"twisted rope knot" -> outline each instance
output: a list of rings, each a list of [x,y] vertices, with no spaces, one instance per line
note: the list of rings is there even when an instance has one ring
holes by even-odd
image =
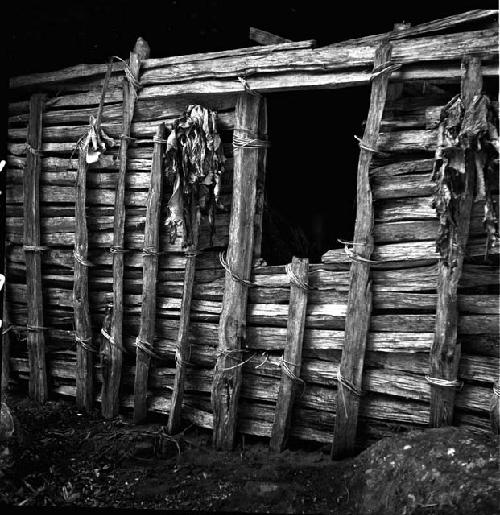
[[[143,256],[149,255],[150,256],[158,256],[163,253],[159,251],[153,246],[149,246],[142,248],[142,252]]]
[[[387,62],[378,66],[373,70],[371,75],[370,80],[371,81],[377,77],[382,74],[391,73],[396,70],[400,69],[402,66],[402,64],[395,63],[390,61]]]
[[[344,377],[342,375],[340,371],[340,365],[337,370],[336,379],[339,386],[340,391],[342,391],[342,387],[343,387],[347,388],[350,392],[359,397],[363,396],[363,391],[351,382],[349,381]]]
[[[258,97],[262,97],[262,96],[259,92],[252,89],[245,78],[241,76],[237,76],[237,80],[241,83],[243,87],[245,92],[253,95]]]
[[[43,151],[40,149],[36,149],[33,147],[28,143],[26,143],[25,146],[26,151],[34,156],[39,156],[43,154]]]
[[[157,359],[161,359],[153,350],[153,345],[149,342],[143,340],[138,336],[135,341],[134,345],[139,349],[147,354],[151,357],[153,357]]]
[[[111,246],[109,250],[111,254],[120,253],[125,253],[130,251],[120,246]]]
[[[126,353],[127,351],[121,344],[117,343],[114,339],[105,329],[106,328],[101,328],[101,333],[104,337],[110,344],[110,345],[114,346],[119,349],[123,352]],[[100,352],[103,353],[105,352],[104,349]]]
[[[309,283],[307,283],[301,279],[293,272],[291,263],[287,263],[289,264],[286,264],[285,269],[287,275],[291,283],[306,291],[313,289],[312,287],[307,284]]]
[[[452,380],[448,380],[441,378],[433,377],[426,375],[425,378],[428,383],[434,386],[443,387],[457,387],[462,388],[464,383],[462,382],[464,381]]]
[[[219,254],[219,259],[221,264],[226,271],[230,274],[234,281],[238,282],[247,286],[248,287],[252,287],[256,285],[252,282],[248,280],[244,279],[239,276],[234,272],[231,270],[225,258],[225,251],[221,251]]]
[[[494,384],[493,387],[493,394],[498,397],[500,397],[500,386]]]
[[[84,338],[79,336],[75,334],[75,340],[76,344],[80,345],[84,350],[94,353],[98,352],[96,348],[89,344],[92,342],[92,336],[91,336]]]
[[[83,256],[79,253],[77,249],[74,249],[73,251],[73,255],[76,261],[80,263],[83,266],[90,267],[95,266],[94,264],[89,261]]]
[[[362,242],[350,242],[339,239],[336,240],[340,243],[344,245],[344,252],[348,257],[350,261],[354,261],[364,263],[368,263],[375,264],[379,261],[374,261],[363,257],[359,255],[349,248],[349,245],[355,246],[356,245],[365,245],[368,243]]]

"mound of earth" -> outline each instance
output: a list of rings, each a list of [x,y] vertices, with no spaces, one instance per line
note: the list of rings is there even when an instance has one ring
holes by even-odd
[[[175,437],[167,436],[159,423],[135,426],[122,417],[109,421],[102,420],[98,414],[84,415],[68,401],[51,401],[42,406],[25,399],[13,397],[7,402],[14,416],[16,431],[11,439],[0,446],[0,501],[11,506],[106,507],[275,513],[384,514],[496,514],[500,503],[497,441],[493,437],[455,428],[437,429],[408,433],[381,440],[354,458],[336,462],[330,460],[328,446],[311,451],[299,448],[275,454],[269,452],[265,440],[241,442],[233,453],[215,452],[210,445],[211,433],[190,427]]]

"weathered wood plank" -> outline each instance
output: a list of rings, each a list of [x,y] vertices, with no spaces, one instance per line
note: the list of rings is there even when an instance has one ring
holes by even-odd
[[[438,262],[438,300],[436,310],[435,338],[430,353],[430,367],[431,385],[431,402],[430,425],[436,427],[452,425],[456,391],[453,385],[457,380],[458,370],[461,352],[460,343],[457,339],[458,325],[458,301],[457,292],[467,245],[475,182],[474,150],[470,149],[465,151],[465,171],[462,188],[458,193],[458,218],[450,226],[449,244],[442,259]],[[462,81],[461,97],[466,112],[471,109],[474,96],[482,94],[481,60],[477,57],[463,58],[464,75]],[[443,380],[449,383],[442,386],[435,383]]]
[[[163,143],[159,142],[165,137],[165,126],[162,122],[157,128],[156,137],[159,141],[155,142],[155,147],[153,153],[144,232],[144,249],[148,250],[143,256],[143,283],[141,309],[141,325],[137,339],[141,346],[145,346],[148,350],[153,348],[153,341],[155,336],[156,318],[156,291],[158,271],[158,262],[160,223],[160,212],[163,188],[162,171],[162,163]],[[147,413],[147,392],[150,361],[151,357],[148,351],[142,350],[140,346],[136,344],[136,371],[134,385],[134,422],[139,422],[145,418]]]
[[[346,383],[353,386],[346,388],[339,382],[339,390],[343,394],[337,396],[338,411],[336,415],[334,437],[332,447],[332,457],[338,459],[342,458],[352,453],[355,443],[359,404],[359,395],[355,392],[361,390],[364,358],[367,336],[369,330],[372,301],[371,283],[369,278],[370,270],[369,262],[374,248],[373,237],[373,203],[369,177],[369,170],[372,157],[371,151],[361,147],[357,173],[357,212],[353,243],[354,251],[358,258],[351,263],[350,274],[350,286],[345,324],[345,341],[339,375]],[[390,73],[383,73],[373,78],[368,116],[363,137],[364,146],[373,148],[377,142],[386,96]],[[383,66],[391,60],[392,48],[389,43],[382,43],[375,52],[374,69]]]
[[[42,404],[48,399],[48,391],[45,358],[44,316],[43,309],[42,272],[42,260],[40,252],[40,209],[39,180],[41,168],[41,160],[40,151],[42,139],[42,115],[44,107],[45,96],[41,94],[34,94],[30,100],[30,116],[27,134],[27,147],[28,151],[23,187],[24,213],[24,246],[26,266],[27,301],[28,311],[27,324],[30,329],[27,333],[27,342],[30,365],[29,396]]]
[[[212,391],[212,404],[214,416],[213,442],[215,447],[229,450],[233,448],[235,435],[239,393],[241,386],[241,366],[236,366],[241,360],[241,355],[238,351],[245,337],[247,294],[247,287],[244,283],[234,280],[229,271],[226,275],[223,304],[219,326],[219,356],[215,370]],[[249,279],[253,254],[254,222],[256,193],[259,164],[259,148],[240,147],[234,154],[233,196],[227,256],[227,262],[230,269],[242,279]],[[239,98],[236,107],[235,126],[240,128],[242,137],[248,137],[248,131],[258,137],[261,96],[244,93]]]
[[[298,382],[304,383],[300,378],[300,373],[302,358],[302,349],[308,294],[307,290],[291,282],[291,287],[287,326],[287,344],[284,351],[283,357],[281,378],[275,411],[275,416],[271,432],[270,449],[276,452],[281,452],[287,445],[292,419],[292,411]],[[303,284],[308,285],[308,259],[294,258],[291,264],[291,271]]]

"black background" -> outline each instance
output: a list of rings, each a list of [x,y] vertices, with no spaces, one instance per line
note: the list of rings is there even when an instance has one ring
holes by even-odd
[[[221,50],[256,45],[248,39],[248,27],[254,26],[293,40],[315,39],[320,46],[350,38],[390,31],[396,22],[409,22],[414,25],[477,8],[496,9],[498,2],[490,0],[459,2],[450,0],[385,2],[381,1],[324,1],[310,0],[283,2],[279,1],[177,0],[149,1],[143,0],[19,1],[10,2],[3,18],[4,60],[7,70],[3,80],[6,87],[8,76],[53,70],[81,63],[104,63],[111,54],[127,58],[138,36],[145,37],[152,49],[151,58]],[[365,86],[333,91],[278,93],[268,95],[269,135],[272,146],[269,151],[267,192],[269,204],[276,209],[282,219],[278,232],[287,226],[300,226],[309,239],[320,241],[319,247],[308,253],[316,261],[322,252],[336,245],[336,238],[351,238],[354,222],[355,177],[358,149],[352,134],[362,135],[362,122],[368,110],[369,88]],[[319,221],[324,219],[323,236],[318,233]],[[288,256],[278,256],[276,260],[284,262]],[[4,137],[0,152],[5,153]]]

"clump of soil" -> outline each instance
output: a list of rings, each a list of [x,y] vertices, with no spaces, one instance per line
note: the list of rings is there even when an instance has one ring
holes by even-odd
[[[89,415],[81,414],[70,402],[54,400],[40,407],[27,399],[11,398],[8,403],[16,420],[15,438],[0,446],[0,501],[17,506],[78,506],[276,513],[381,514],[495,514],[500,501],[497,446],[494,439],[454,428],[413,432],[381,440],[355,458],[334,462],[330,460],[327,447],[311,451],[300,449],[271,454],[264,440],[241,444],[233,453],[215,452],[210,445],[210,433],[190,427],[174,438],[166,435],[160,423],[134,426],[123,417],[110,421],[103,421],[97,413]]]

